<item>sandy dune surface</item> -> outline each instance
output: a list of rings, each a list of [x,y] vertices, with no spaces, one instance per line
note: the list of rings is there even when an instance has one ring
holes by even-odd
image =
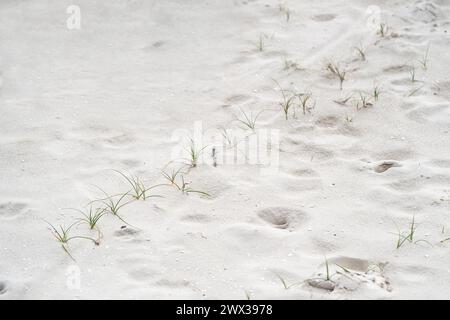
[[[123,0],[111,1],[5,1],[0,2],[0,299],[402,299],[444,299],[450,297],[450,208],[450,4],[447,0],[299,1],[252,0],[166,1]],[[94,239],[74,238],[62,246],[52,235],[52,227],[69,226],[83,216],[75,209],[86,210],[105,210],[94,230],[82,222],[71,227],[69,236],[84,236]],[[266,145],[270,162],[253,161],[245,146],[262,132],[272,134]],[[116,170],[149,186],[163,184],[145,193],[159,196],[134,200],[127,181]],[[174,151],[187,152],[191,137],[200,156],[195,166]],[[284,94],[293,103],[286,116],[282,108]],[[116,214],[106,207],[111,201],[124,204]],[[162,176],[180,170],[173,185]],[[193,139],[199,127],[204,145]],[[338,74],[345,72],[341,90]]]

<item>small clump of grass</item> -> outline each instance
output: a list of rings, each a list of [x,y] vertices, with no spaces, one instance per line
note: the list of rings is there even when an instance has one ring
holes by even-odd
[[[375,86],[373,90],[373,91],[372,95],[375,101],[378,101],[379,99],[379,97],[381,93],[381,88],[379,86]]]
[[[366,61],[366,49],[361,45],[357,46],[354,47],[354,48],[358,54],[359,56],[362,61]]]
[[[412,83],[415,83],[417,81],[416,78],[416,68],[413,64],[410,68],[410,72],[409,70],[410,75],[410,79]]]
[[[299,284],[299,282],[296,282],[289,284],[287,282],[281,275],[277,274],[275,274],[282,284],[285,290],[287,290]]]
[[[386,23],[380,23],[379,25],[378,32],[377,32],[380,37],[383,37],[387,36],[388,30],[389,29]]]
[[[289,113],[291,109],[291,107],[293,111],[293,115],[295,118],[295,108],[293,108],[295,104],[295,102],[298,98],[299,94],[295,93],[290,90],[283,89],[279,83],[275,80],[273,80],[277,85],[280,89],[281,95],[282,93],[282,100],[279,104],[281,107],[285,115],[285,119],[288,120],[289,118]]]
[[[367,108],[371,106],[373,106],[373,104],[374,103],[370,102],[370,97],[364,93],[360,91],[359,96],[359,97],[356,102],[356,109],[358,110],[363,108]]]
[[[125,197],[129,195],[130,190],[123,194],[115,195],[109,195],[102,189],[98,187],[97,187],[105,196],[105,198],[93,200],[91,203],[95,202],[99,202],[103,204],[105,207],[105,212],[109,213],[116,217],[123,222],[128,225],[131,226],[128,222],[124,220],[122,216],[119,213],[120,209],[122,208],[126,205],[132,202],[133,200],[125,202],[124,203]]]
[[[243,116],[243,119],[237,119],[237,121],[238,121],[244,125],[245,127],[254,131],[256,127],[256,122],[258,118],[263,111],[258,112],[256,115],[253,115],[253,113],[251,111],[250,114],[248,114],[241,109],[241,112]]]
[[[265,50],[265,36],[262,34],[260,34],[259,38],[255,45],[257,50],[257,51],[262,52]]]
[[[285,15],[286,21],[287,22],[291,21],[290,20],[291,15],[291,11],[286,5],[280,4],[279,7],[279,11]]]
[[[429,57],[428,59],[429,53],[429,45],[428,45],[426,50],[422,58],[418,60],[417,60],[424,70],[427,70],[428,66]]]
[[[139,177],[135,175],[129,174],[127,175],[122,172],[117,170],[112,170],[119,174],[128,182],[131,187],[131,193],[128,194],[137,200],[146,200],[147,198],[154,197],[162,197],[159,195],[148,195],[149,191],[161,185],[156,185],[148,187],[145,186],[145,185]]]
[[[208,193],[201,191],[193,189],[190,187],[189,186],[190,182],[186,182],[183,175],[181,175],[181,183],[179,187],[179,190],[184,194],[189,195],[190,193],[194,193],[201,194],[205,196],[210,197],[210,196]]]
[[[416,240],[416,236],[415,238],[417,228],[417,224],[415,219],[415,215],[413,215],[412,220],[409,227],[407,231],[401,231],[397,224],[395,224],[397,228],[397,232],[396,234],[397,236],[396,249],[400,249],[404,244],[408,243],[412,243],[416,244],[420,242],[424,242],[429,244],[431,245],[427,240],[421,239]]]
[[[315,102],[312,102],[312,93],[305,93],[298,95],[299,103],[299,107],[301,107],[304,116],[305,114],[306,116],[306,112],[311,112],[312,109],[314,109],[316,103]]]
[[[98,231],[98,223],[103,216],[107,214],[105,208],[93,208],[92,204],[91,204],[86,212],[79,209],[73,208],[67,208],[78,212],[83,216],[77,219],[80,223],[87,224],[91,230],[97,229]]]
[[[184,178],[184,176],[181,172],[181,168],[177,170],[172,170],[172,172],[168,173],[164,171],[162,173],[163,177],[169,181],[170,182],[169,186],[175,187],[176,189],[180,191],[184,194],[189,195],[190,193],[194,193],[201,194],[205,196],[211,196],[207,193],[199,190],[194,189],[189,186],[190,182],[186,182]],[[177,180],[178,175],[179,177],[180,175],[181,181],[177,181]]]
[[[170,182],[170,186],[174,186],[179,188],[176,182],[177,177],[181,171],[183,169],[181,168],[180,168],[177,170],[172,169],[172,170],[170,173],[165,171],[162,171],[162,176]]]
[[[89,240],[93,242],[97,245],[99,244],[97,240],[89,237],[76,235],[77,236],[71,236],[70,234],[70,230],[80,222],[77,221],[66,227],[62,225],[59,225],[59,229],[48,222],[47,223],[50,227],[50,231],[56,240],[60,243],[62,248],[74,262],[75,260],[74,258],[71,254],[68,247],[70,241],[76,239],[82,239]]]
[[[287,71],[290,70],[301,70],[301,69],[300,65],[296,62],[295,61],[284,58],[283,63],[283,69]]]
[[[346,79],[346,71],[340,68],[339,65],[332,62],[329,62],[326,67],[326,68],[329,72],[337,77],[338,77],[340,85],[340,90],[344,89],[343,88],[343,83]]]
[[[193,168],[197,167],[199,159],[204,150],[207,146],[205,146],[202,148],[197,148],[197,147],[193,139],[190,139],[190,145],[188,150],[189,157],[188,159],[190,167]]]

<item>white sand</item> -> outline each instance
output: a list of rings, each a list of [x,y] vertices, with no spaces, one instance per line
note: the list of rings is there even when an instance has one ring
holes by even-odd
[[[81,29],[69,30],[66,25],[68,1],[2,1],[0,5],[0,171],[0,299],[144,298],[245,299],[247,294],[253,299],[383,299],[448,298],[450,293],[450,242],[439,242],[450,236],[450,104],[449,53],[450,5],[447,0],[393,1],[329,0],[284,2],[291,12],[289,23],[276,0],[149,1],[139,0],[106,1],[76,0],[81,10]],[[98,247],[88,240],[75,239],[68,244],[75,264],[52,237],[46,222],[69,225],[80,214],[63,208],[86,209],[87,202],[103,196],[95,185],[114,195],[127,190],[127,184],[109,168],[132,172],[149,184],[165,183],[159,171],[169,162],[177,142],[170,139],[177,129],[193,130],[195,121],[202,121],[203,129],[239,128],[240,110],[264,111],[257,120],[257,129],[279,130],[279,170],[264,174],[256,164],[200,164],[184,176],[192,188],[210,193],[210,198],[195,194],[185,195],[170,186],[154,189],[162,197],[132,202],[120,210],[123,217],[136,228],[127,227],[111,214],[98,222],[104,237]],[[282,95],[272,79],[276,79],[283,88],[312,92],[316,108],[304,116],[298,108],[294,119],[285,120],[279,104]],[[379,101],[358,111],[352,98],[345,106],[332,102],[354,92],[371,91],[376,83],[383,89]],[[406,232],[414,215],[418,224],[413,243],[407,242],[396,250],[396,225]],[[327,73],[325,63],[332,59],[348,71],[341,92],[338,80]],[[377,35],[372,23],[386,22],[389,32],[384,38]],[[308,278],[323,278],[325,257],[330,265],[331,282]],[[285,58],[296,62],[302,70],[283,70]],[[430,46],[428,67],[425,71],[418,62]],[[72,235],[92,235],[85,225],[78,225]],[[362,44],[366,49],[366,61],[362,61],[353,47]],[[255,46],[261,34],[265,47],[260,53]],[[416,65],[416,82],[411,82],[410,65]],[[388,166],[376,167],[389,160],[394,166],[384,171]],[[287,291],[278,277],[283,278],[290,287]],[[317,288],[332,286],[334,291]]]

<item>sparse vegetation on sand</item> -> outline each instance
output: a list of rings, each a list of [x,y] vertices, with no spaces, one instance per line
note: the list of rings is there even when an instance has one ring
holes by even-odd
[[[137,200],[145,200],[150,197],[162,197],[159,195],[148,195],[149,191],[157,187],[162,186],[160,185],[155,185],[148,187],[146,187],[142,180],[137,176],[136,175],[128,174],[128,175],[122,172],[117,170],[112,170],[114,171],[121,175],[128,183],[131,187],[131,193],[128,194]]]
[[[340,86],[340,90],[344,89],[343,88],[343,83],[346,79],[346,71],[341,68],[338,64],[331,62],[330,62],[326,65],[326,69],[333,75],[336,76],[339,80]]]
[[[388,30],[389,29],[386,23],[380,23],[379,25],[378,32],[377,32],[380,37],[383,37],[387,36]]]
[[[412,215],[412,220],[409,227],[407,231],[401,231],[397,224],[395,224],[397,228],[397,233],[395,233],[397,236],[396,249],[400,249],[404,244],[408,243],[412,243],[416,244],[420,242],[424,242],[429,244],[431,245],[427,240],[421,239],[416,239],[415,234],[416,236],[417,224],[415,220],[415,215]]]
[[[197,167],[199,159],[204,150],[207,146],[200,148],[197,147],[196,144],[193,139],[190,139],[190,144],[188,150],[188,159],[190,167],[193,168]]]
[[[293,115],[295,118],[295,108],[294,110],[295,103],[299,96],[299,94],[294,92],[290,90],[283,89],[279,83],[275,80],[273,80],[279,88],[282,95],[282,100],[279,104],[284,112],[285,118],[288,121],[289,117],[290,110],[293,110]]]
[[[428,45],[426,50],[424,54],[421,59],[418,60],[419,64],[421,65],[424,70],[427,70],[428,66],[429,57],[429,50],[430,46]]]
[[[76,239],[80,239],[89,240],[93,242],[97,245],[99,244],[98,240],[89,237],[76,235],[75,236],[71,236],[70,234],[70,230],[78,224],[80,223],[78,221],[73,223],[67,227],[62,225],[59,225],[59,229],[48,222],[47,222],[50,227],[50,231],[56,240],[60,243],[62,248],[69,256],[74,262],[75,260],[74,258],[71,254],[68,247],[70,241]]]
[[[243,116],[241,119],[237,118],[237,122],[238,121],[245,126],[245,127],[254,131],[256,127],[256,121],[263,111],[263,110],[259,112],[255,115],[251,112],[248,114],[244,111],[241,108],[241,112]]]

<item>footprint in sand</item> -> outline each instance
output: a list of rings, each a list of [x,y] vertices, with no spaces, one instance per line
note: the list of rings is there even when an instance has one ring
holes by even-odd
[[[300,210],[283,207],[269,207],[261,210],[257,212],[258,217],[267,223],[276,228],[281,229],[293,229],[297,227],[306,221],[308,217],[306,213]]]
[[[401,167],[401,166],[398,162],[389,160],[388,161],[384,161],[377,165],[375,165],[374,170],[377,173],[382,173],[388,170],[393,167]]]
[[[123,225],[121,229],[114,232],[114,236],[119,238],[123,238],[127,239],[134,238],[138,235],[139,235],[140,231]]]
[[[17,202],[10,202],[6,203],[0,204],[0,218],[7,219],[11,219],[15,218],[21,214],[22,214],[24,210],[27,206],[26,204]]]
[[[335,116],[322,116],[324,117],[320,117],[317,121],[316,119],[316,125],[320,127],[331,128],[333,128],[337,126],[339,122],[339,118]]]

